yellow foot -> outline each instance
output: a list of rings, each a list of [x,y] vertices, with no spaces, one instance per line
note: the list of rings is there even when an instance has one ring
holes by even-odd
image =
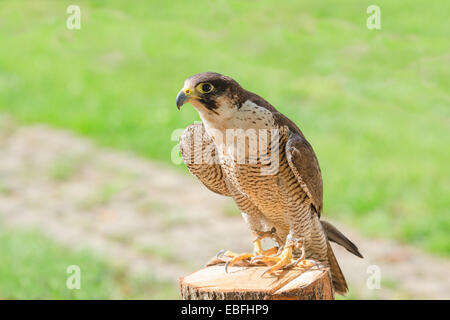
[[[244,262],[248,262],[248,260],[254,256],[253,254],[249,253],[236,254],[236,253],[230,251],[226,251],[223,255],[224,256],[231,258],[231,260],[227,261],[225,265],[225,270],[228,274],[228,267],[232,266],[239,262],[246,261]]]
[[[275,247],[267,250],[257,250],[253,253],[244,253],[238,254],[231,251],[220,251],[217,255],[217,259],[221,259],[221,257],[227,257],[231,259],[226,262],[225,267],[226,272],[228,272],[228,267],[238,264],[251,265],[260,265],[259,261],[253,262],[253,258],[258,257],[266,257],[267,255],[271,255],[277,253],[278,249],[279,248]],[[255,247],[260,246],[255,244]]]
[[[314,261],[305,259],[305,254],[303,244],[301,243],[288,240],[284,248],[281,253],[274,256],[268,256],[256,257],[252,259],[251,263],[257,263],[259,262],[271,266],[265,270],[261,276],[265,275],[267,273],[272,274],[281,269],[286,269],[295,267],[299,265],[306,269],[308,269],[318,264]],[[300,247],[302,251],[301,257],[297,259],[293,259],[292,250],[293,252],[294,247]]]
[[[238,263],[242,264],[243,263],[247,265],[260,265],[259,261],[252,262],[255,257],[264,257],[278,253],[278,247],[274,247],[270,249],[266,250],[262,250],[261,240],[266,237],[274,237],[275,229],[270,230],[272,231],[254,233],[255,236],[253,253],[246,253],[238,254],[231,251],[226,251],[222,250],[217,254],[216,258],[220,260],[222,256],[223,257],[227,257],[232,259],[226,262],[225,267],[226,272],[228,272],[228,267],[232,266]]]

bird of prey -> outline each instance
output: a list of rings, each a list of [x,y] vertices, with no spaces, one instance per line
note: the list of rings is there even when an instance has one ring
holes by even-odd
[[[180,148],[183,159],[188,168],[207,188],[219,194],[230,197],[235,201],[254,239],[253,246],[253,253],[238,254],[228,250],[224,255],[230,258],[226,266],[230,266],[244,260],[251,264],[264,264],[268,266],[266,272],[270,273],[297,265],[312,266],[313,260],[329,268],[335,293],[345,294],[348,289],[344,276],[336,259],[329,241],[338,243],[357,256],[363,258],[357,247],[331,224],[320,219],[322,210],[322,178],[318,161],[312,147],[297,126],[268,102],[256,94],[246,90],[230,77],[212,72],[203,72],[187,78],[176,99],[178,109],[187,102],[191,103],[198,112],[202,121],[186,128],[180,139]],[[271,237],[279,246],[264,251],[260,241],[266,237]]]

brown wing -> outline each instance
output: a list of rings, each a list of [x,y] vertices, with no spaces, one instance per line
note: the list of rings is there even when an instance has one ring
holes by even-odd
[[[291,132],[289,140],[286,146],[286,152],[289,164],[292,170],[296,176],[303,189],[311,199],[314,207],[320,218],[320,214],[322,209],[322,179],[319,164],[312,148],[297,125],[288,118],[279,112],[268,102],[257,94],[247,91],[246,92],[244,98],[249,100],[260,106],[265,108],[273,114],[276,124],[281,127],[283,126],[287,126]]]
[[[321,172],[316,156],[311,146],[305,138],[299,134],[291,132],[286,147],[286,153],[289,165],[297,178],[302,188],[311,200],[314,207],[320,218],[320,214],[322,209],[322,196],[323,188]]]
[[[225,177],[220,165],[216,160],[216,150],[213,142],[201,123],[196,123],[186,128],[180,139],[180,148],[183,159],[190,172],[198,178],[207,188],[216,193],[226,196],[230,196],[230,194]]]

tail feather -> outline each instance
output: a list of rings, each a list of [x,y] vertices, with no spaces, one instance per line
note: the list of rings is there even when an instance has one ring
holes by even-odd
[[[330,241],[334,242],[342,246],[347,250],[357,256],[361,258],[363,258],[362,254],[359,251],[355,244],[351,241],[344,235],[335,227],[327,221],[321,220],[321,223],[327,235],[329,241]]]
[[[329,242],[327,241],[328,250],[327,255],[330,268],[331,275],[333,287],[335,292],[339,294],[344,295],[348,291],[348,287],[344,276],[342,272],[334,254],[331,246]]]

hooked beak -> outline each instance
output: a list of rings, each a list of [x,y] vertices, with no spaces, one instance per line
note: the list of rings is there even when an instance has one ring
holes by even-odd
[[[196,98],[195,94],[194,96],[193,94],[193,90],[188,88],[183,88],[178,94],[176,98],[176,104],[179,111],[181,107],[181,106],[186,103],[192,98]]]
[[[179,111],[181,107],[181,106],[189,100],[189,98],[182,89],[178,94],[176,98],[176,105],[178,109]]]

